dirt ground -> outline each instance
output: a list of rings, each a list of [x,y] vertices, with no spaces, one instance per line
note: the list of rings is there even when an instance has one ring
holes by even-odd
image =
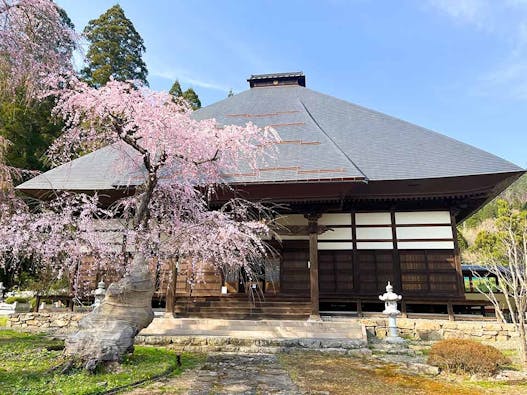
[[[284,394],[290,395],[301,394],[358,394],[365,395],[402,394],[406,395],[425,394],[458,394],[462,395],[487,394],[527,394],[527,383],[516,383],[506,384],[471,381],[469,377],[444,376],[429,377],[405,374],[395,365],[369,359],[312,352],[298,352],[278,355],[265,355],[261,354],[249,355],[220,354],[210,355],[200,367],[186,372],[181,376],[156,382],[127,393],[135,395],[185,394],[197,395],[216,394]]]

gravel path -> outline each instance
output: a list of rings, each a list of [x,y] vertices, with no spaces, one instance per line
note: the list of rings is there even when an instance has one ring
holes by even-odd
[[[190,395],[221,394],[286,394],[290,395],[301,394],[297,387],[292,381],[289,375],[280,365],[275,355],[232,355],[222,354],[210,356],[198,372],[193,384],[189,392]]]
[[[275,355],[257,354],[251,355],[225,354],[209,355],[204,364],[199,368],[185,372],[180,376],[152,383],[144,387],[129,391],[127,395],[187,394],[191,395],[256,394],[275,394],[300,395],[301,393],[298,388],[292,381],[288,373],[280,365]]]

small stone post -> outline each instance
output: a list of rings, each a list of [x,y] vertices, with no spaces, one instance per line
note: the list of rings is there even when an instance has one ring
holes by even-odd
[[[401,312],[397,309],[397,302],[401,300],[402,296],[397,294],[393,292],[393,286],[388,282],[386,289],[386,293],[379,296],[380,300],[385,302],[385,309],[382,313],[388,316],[388,322],[389,332],[385,340],[387,343],[396,344],[400,344],[406,342],[399,336],[397,327],[396,318]]]
[[[94,291],[94,295],[95,299],[93,305],[94,307],[98,307],[101,303],[104,300],[106,291],[105,287],[105,283],[101,280],[98,284],[98,288]]]

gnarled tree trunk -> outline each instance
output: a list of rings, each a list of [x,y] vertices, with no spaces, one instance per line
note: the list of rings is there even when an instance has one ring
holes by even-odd
[[[80,329],[66,340],[65,355],[78,362],[82,363],[87,370],[94,370],[100,363],[120,361],[125,354],[133,351],[134,338],[140,331],[151,323],[154,317],[151,302],[154,291],[154,284],[143,254],[137,254],[133,260],[129,273],[119,281],[110,285],[102,303],[79,322]]]

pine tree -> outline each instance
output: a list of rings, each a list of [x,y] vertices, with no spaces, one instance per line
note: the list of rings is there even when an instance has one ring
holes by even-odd
[[[118,4],[109,9],[98,18],[90,21],[84,30],[84,34],[91,44],[86,56],[87,66],[82,70],[82,74],[87,82],[96,87],[102,86],[112,78],[119,81],[138,80],[148,86],[147,77],[148,72],[146,65],[142,59],[142,55],[145,50],[144,42],[132,23],[125,15],[123,10]]]
[[[201,102],[197,94],[192,88],[188,88],[184,93],[183,91],[183,97],[190,105],[193,110],[197,110],[197,109],[201,108]]]
[[[169,89],[169,94],[170,94],[175,97],[181,97],[183,94],[181,87],[181,86],[178,80],[176,80],[173,84],[170,90]]]
[[[177,79],[173,84],[169,92],[176,99],[181,99],[185,100],[190,107],[194,110],[201,108],[201,102],[196,92],[191,88],[189,88],[183,92],[180,84]]]

